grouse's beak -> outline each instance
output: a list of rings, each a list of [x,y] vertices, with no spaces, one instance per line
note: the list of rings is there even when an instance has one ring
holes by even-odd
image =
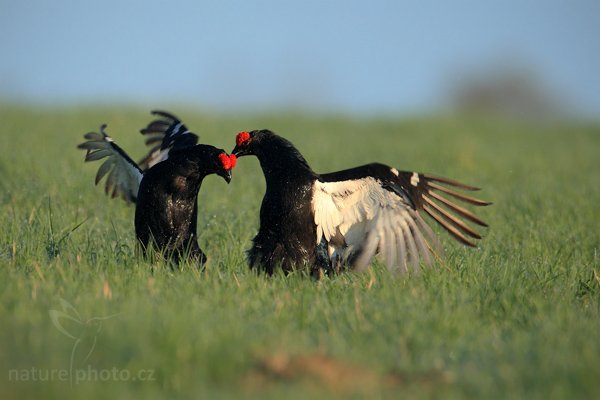
[[[218,173],[219,177],[220,176],[229,184],[232,178],[232,173],[231,169],[229,170],[220,170]]]
[[[248,146],[243,146],[247,148],[244,148],[236,145],[232,151],[231,154],[233,154],[237,157],[246,156],[244,155],[249,155],[249,153],[247,147]]]

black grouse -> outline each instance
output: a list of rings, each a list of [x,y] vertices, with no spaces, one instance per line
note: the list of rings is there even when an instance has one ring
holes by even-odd
[[[93,161],[107,158],[99,168],[95,179],[96,185],[106,175],[105,191],[113,197],[121,196],[127,203],[136,203],[135,218],[135,231],[144,255],[150,246],[177,264],[185,255],[198,264],[203,264],[207,259],[197,243],[197,198],[203,178],[211,174],[219,174],[228,184],[231,179],[231,171],[235,165],[236,160],[235,156],[230,156],[223,150],[209,145],[197,144],[198,136],[190,131],[178,118],[164,111],[152,111],[160,117],[152,122],[140,132],[147,136],[146,144],[153,146],[148,155],[137,164],[105,133],[106,124],[101,126],[99,133],[91,132],[83,136],[88,140],[77,147],[88,151],[84,161]]]
[[[260,228],[248,253],[250,268],[260,268],[270,274],[279,266],[286,272],[298,267],[309,267],[314,275],[320,271],[335,272],[344,267],[359,271],[366,268],[375,254],[380,253],[390,270],[404,272],[411,268],[418,271],[421,259],[427,265],[442,254],[442,248],[433,231],[422,218],[423,211],[459,241],[468,246],[475,246],[472,239],[481,239],[480,234],[462,220],[466,219],[480,226],[488,225],[470,211],[456,204],[443,194],[473,205],[482,206],[492,204],[455,191],[455,188],[472,191],[479,189],[449,179],[413,172],[400,171],[383,164],[375,163],[328,174],[316,174],[292,143],[267,129],[238,133],[232,154],[238,157],[252,155],[258,158],[266,180],[266,190],[260,210]]]

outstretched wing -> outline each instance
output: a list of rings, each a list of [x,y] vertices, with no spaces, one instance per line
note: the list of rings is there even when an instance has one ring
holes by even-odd
[[[143,174],[138,165],[105,133],[106,123],[100,127],[99,133],[95,132],[90,132],[84,135],[86,141],[77,146],[79,148],[87,151],[85,159],[86,162],[100,160],[106,158],[99,168],[94,182],[98,184],[103,177],[106,176],[105,189],[106,195],[110,194],[112,198],[119,196],[129,203],[135,203],[139,187]]]
[[[138,163],[141,169],[145,171],[158,163],[167,159],[171,151],[193,146],[198,143],[198,136],[190,131],[177,117],[167,112],[155,110],[150,113],[160,117],[149,123],[147,127],[140,130],[141,133],[147,137],[146,141],[146,145],[152,146],[148,154]]]
[[[323,175],[314,184],[313,208],[317,232],[317,243],[325,239],[329,246],[330,258],[340,257],[355,270],[361,270],[367,267],[374,255],[380,252],[390,270],[407,271],[409,266],[416,270],[420,260],[427,264],[442,253],[442,248],[435,234],[422,217],[422,212],[428,214],[454,237],[465,244],[474,246],[471,238],[480,239],[480,235],[463,221],[461,217],[482,226],[488,226],[471,212],[453,202],[438,192],[475,205],[485,205],[490,204],[455,191],[443,185],[453,186],[466,190],[476,190],[476,188],[446,179],[410,172],[400,172],[381,164],[371,164],[349,170]]]
[[[468,246],[477,247],[472,239],[481,239],[481,235],[464,221],[464,219],[483,227],[488,227],[486,223],[472,212],[457,204],[447,196],[475,206],[485,206],[493,204],[459,192],[455,189],[470,191],[479,191],[477,187],[471,186],[449,179],[426,174],[419,174],[415,172],[399,172],[397,180],[402,191],[407,192],[417,211],[422,210],[441,226],[457,240]]]

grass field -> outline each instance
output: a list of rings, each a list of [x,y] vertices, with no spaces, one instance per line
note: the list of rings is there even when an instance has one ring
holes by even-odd
[[[213,115],[189,109],[172,109],[206,142],[231,151],[237,131],[268,127],[293,141],[316,171],[327,172],[377,160],[404,170],[415,170],[446,176],[485,188],[479,195],[495,204],[478,212],[491,225],[478,249],[465,249],[443,233],[446,262],[419,274],[393,276],[376,263],[367,274],[344,274],[316,282],[301,273],[267,278],[250,273],[243,257],[257,228],[264,183],[256,158],[240,159],[230,186],[215,175],[206,179],[200,194],[199,241],[210,259],[205,273],[188,266],[175,273],[163,264],[150,265],[136,256],[133,223],[134,208],[108,198],[93,182],[98,164],[83,164],[83,152],[75,148],[84,133],[107,121],[109,134],[136,159],[146,151],[137,130],[150,120],[147,111],[131,108],[28,109],[3,105],[0,109],[0,388],[1,398],[145,398],[250,397],[273,398],[339,397],[544,398],[593,398],[600,394],[600,125],[574,122],[554,123],[507,122],[469,118],[349,118],[340,116],[266,115]]]

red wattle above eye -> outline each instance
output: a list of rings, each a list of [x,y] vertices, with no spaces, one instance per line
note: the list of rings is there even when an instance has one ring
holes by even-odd
[[[232,170],[235,166],[237,161],[237,157],[233,154],[228,156],[226,153],[223,153],[219,154],[218,158],[223,168],[227,171]]]
[[[226,171],[231,169],[231,161],[228,155],[224,153],[220,153],[218,157],[221,164]]]
[[[244,131],[237,134],[236,139],[236,144],[237,146],[241,146],[242,144],[243,143],[249,139],[250,139],[250,135],[248,132]]]

